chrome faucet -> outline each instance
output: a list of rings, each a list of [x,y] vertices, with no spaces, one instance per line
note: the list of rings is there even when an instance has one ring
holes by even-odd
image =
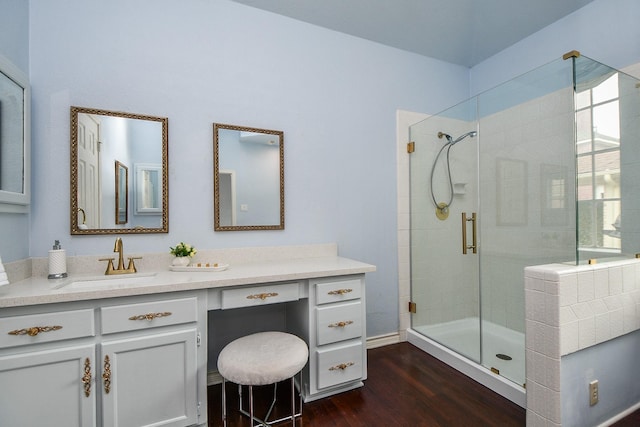
[[[137,272],[134,261],[136,259],[140,259],[143,257],[128,257],[129,261],[128,266],[125,270],[124,265],[124,257],[123,244],[122,239],[118,237],[115,242],[113,251],[118,253],[118,263],[117,268],[114,268],[114,258],[108,258],[98,259],[101,261],[108,261],[107,270],[106,268],[105,275],[125,274]]]

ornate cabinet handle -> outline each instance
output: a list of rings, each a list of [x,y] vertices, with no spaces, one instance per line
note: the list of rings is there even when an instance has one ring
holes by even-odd
[[[42,332],[49,332],[58,330],[63,328],[59,326],[39,326],[22,329],[14,330],[7,333],[13,335],[23,335],[36,336]]]
[[[265,300],[266,298],[278,296],[279,294],[275,292],[271,292],[269,293],[262,293],[250,295],[245,298],[250,299],[256,299]]]
[[[129,317],[129,320],[145,320],[150,321],[156,318],[166,317],[172,315],[172,313],[170,312],[158,312],[156,313],[149,313],[140,315],[136,315]]]
[[[353,291],[352,289],[339,289],[337,290],[333,290],[328,292],[328,295],[343,295],[347,293],[349,293]]]
[[[342,363],[338,365],[330,367],[329,370],[330,371],[334,371],[338,370],[343,371],[349,367],[354,365],[354,362],[349,362],[345,363]]]
[[[84,373],[81,379],[81,381],[84,385],[84,392],[86,397],[89,397],[91,392],[91,383],[92,379],[91,368],[91,363],[89,358],[86,358],[84,364]]]
[[[102,377],[104,384],[104,388],[105,394],[109,394],[110,390],[111,382],[111,374],[110,359],[108,355],[105,355],[104,361],[104,365]]]
[[[334,323],[328,325],[329,328],[339,327],[342,328],[348,325],[354,324],[353,323],[353,321],[349,320],[347,321],[342,321]]]

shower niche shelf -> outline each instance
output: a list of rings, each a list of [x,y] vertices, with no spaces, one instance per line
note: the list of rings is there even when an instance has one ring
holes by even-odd
[[[467,191],[466,187],[467,185],[467,183],[454,183],[453,186],[453,194],[456,195],[465,195]]]

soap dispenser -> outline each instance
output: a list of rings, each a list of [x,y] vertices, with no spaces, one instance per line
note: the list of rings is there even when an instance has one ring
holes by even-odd
[[[62,250],[59,240],[55,240],[52,250],[49,250],[49,257],[48,261],[49,270],[48,279],[57,279],[67,277],[66,252],[63,248]]]

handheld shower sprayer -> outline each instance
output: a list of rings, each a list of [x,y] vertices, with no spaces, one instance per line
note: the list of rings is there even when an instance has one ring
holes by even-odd
[[[458,137],[457,139],[453,140],[453,138],[448,134],[442,132],[438,132],[437,136],[441,139],[445,137],[447,141],[447,144],[451,144],[452,145],[457,143],[461,141],[467,137],[473,137],[477,136],[477,131],[470,131]]]
[[[464,134],[459,137],[450,144],[455,144],[461,141],[467,137],[474,137],[477,135],[477,131],[471,131],[469,132]]]
[[[444,137],[447,141],[440,149],[435,158],[431,169],[430,186],[432,200],[436,208],[436,215],[439,219],[443,220],[447,218],[449,214],[449,208],[453,200],[453,184],[451,174],[449,157],[449,153],[452,146],[457,143],[468,137],[473,137],[477,136],[477,131],[470,131],[460,136],[454,140],[450,135],[443,132],[438,132],[437,136],[441,139]],[[438,203],[435,198],[433,184],[434,173],[438,159],[446,148],[446,167],[448,178],[450,196],[448,203],[444,202]]]

